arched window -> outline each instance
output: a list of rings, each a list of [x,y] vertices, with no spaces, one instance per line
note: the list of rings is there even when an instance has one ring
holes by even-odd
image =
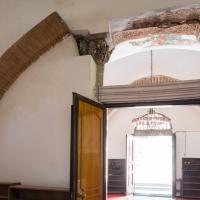
[[[148,113],[144,115],[134,119],[132,121],[134,128],[134,135],[171,135],[172,133],[172,128],[171,119],[162,114],[157,112],[151,108]]]

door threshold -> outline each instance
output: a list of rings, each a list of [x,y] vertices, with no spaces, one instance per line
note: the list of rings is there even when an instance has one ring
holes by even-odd
[[[133,193],[134,196],[140,196],[153,197],[157,197],[168,198],[172,198],[172,195],[161,195],[157,194],[159,195],[153,194],[147,194],[137,193]]]

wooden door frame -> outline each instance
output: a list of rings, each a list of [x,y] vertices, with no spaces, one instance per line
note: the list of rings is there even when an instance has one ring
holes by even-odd
[[[77,188],[77,175],[78,153],[77,149],[78,145],[78,135],[73,133],[77,133],[78,127],[78,122],[75,120],[77,119],[79,110],[78,109],[78,101],[81,100],[85,102],[100,108],[104,108],[103,115],[103,124],[104,122],[103,129],[103,134],[104,132],[103,139],[103,176],[104,174],[103,181],[103,199],[106,200],[107,189],[106,174],[106,144],[107,140],[106,129],[107,125],[106,110],[105,106],[94,101],[81,95],[76,93],[72,93],[73,95],[73,104],[71,107],[71,143],[70,162],[70,200],[76,200]]]

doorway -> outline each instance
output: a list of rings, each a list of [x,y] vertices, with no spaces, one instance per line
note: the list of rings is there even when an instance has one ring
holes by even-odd
[[[163,196],[168,197],[166,196],[172,197],[173,179],[173,145],[172,136],[133,136],[134,138],[134,178],[134,195],[159,196]]]
[[[152,107],[146,106],[148,107],[132,107],[111,109],[113,110],[108,112],[108,188],[108,197],[112,197],[118,195],[129,196],[170,197],[175,196],[175,149],[175,134],[173,134],[172,124],[177,117],[181,109],[168,106],[156,106]]]

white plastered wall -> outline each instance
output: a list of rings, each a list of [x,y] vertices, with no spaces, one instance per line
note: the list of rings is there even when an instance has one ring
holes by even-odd
[[[139,53],[116,60],[112,62],[110,62],[105,65],[104,74],[104,80],[103,82],[104,86],[117,85],[126,85],[131,83],[135,80],[142,78],[140,77],[145,77],[150,75],[151,70],[150,65],[150,55],[148,51],[144,52]]]
[[[1,182],[8,181],[19,181],[25,184],[47,186],[69,187],[70,167],[70,124],[72,97],[72,92],[77,92],[90,98],[94,98],[94,89],[96,77],[96,66],[91,56],[79,56],[76,44],[72,37],[65,39],[43,55],[24,72],[11,87],[0,102],[0,178]]]

